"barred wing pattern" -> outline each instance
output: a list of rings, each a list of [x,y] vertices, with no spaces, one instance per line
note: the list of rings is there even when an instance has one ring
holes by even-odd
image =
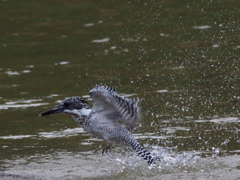
[[[99,113],[107,117],[108,119],[117,120],[123,119],[125,121],[126,127],[127,129],[131,131],[134,129],[134,125],[136,120],[140,119],[140,109],[138,105],[139,101],[139,99],[138,98],[130,99],[127,98],[119,95],[120,94],[117,94],[116,90],[110,87],[106,86],[96,86],[96,87],[89,91],[89,93],[91,96],[93,101],[93,105],[92,109],[94,113]]]

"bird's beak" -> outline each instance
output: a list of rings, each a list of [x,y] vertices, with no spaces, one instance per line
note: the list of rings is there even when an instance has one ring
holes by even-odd
[[[39,116],[43,116],[57,113],[63,113],[64,109],[63,107],[55,107],[55,108],[48,110],[40,114]]]

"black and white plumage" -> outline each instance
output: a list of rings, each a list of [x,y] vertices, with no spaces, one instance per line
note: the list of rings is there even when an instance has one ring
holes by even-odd
[[[119,95],[114,89],[106,86],[97,86],[88,92],[92,98],[93,104],[92,110],[88,105],[86,101],[79,97],[73,97],[67,98],[61,102],[58,106],[45,112],[40,115],[42,116],[57,113],[66,113],[71,114],[74,120],[88,133],[98,138],[102,139],[106,141],[108,145],[103,149],[103,153],[108,151],[112,146],[113,144],[117,144],[130,146],[142,157],[147,161],[149,165],[155,163],[154,159],[148,151],[141,146],[131,133],[134,128],[135,121],[140,118],[140,109],[138,105],[139,99],[137,98],[133,99],[129,99]],[[119,120],[124,120],[126,128],[119,123]]]

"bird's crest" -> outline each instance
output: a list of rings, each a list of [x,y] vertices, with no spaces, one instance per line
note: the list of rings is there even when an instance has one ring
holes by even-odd
[[[71,103],[78,102],[79,104],[79,102],[84,104],[88,104],[88,102],[84,99],[80,97],[76,97],[78,96],[74,97],[68,97],[64,99],[61,103],[63,105],[66,103]]]

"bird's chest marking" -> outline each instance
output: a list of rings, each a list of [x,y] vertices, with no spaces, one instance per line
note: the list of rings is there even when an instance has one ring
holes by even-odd
[[[86,121],[87,117],[85,116],[79,116],[81,117],[77,116],[74,115],[75,117],[78,121],[77,120],[78,125],[82,127],[86,125]]]

